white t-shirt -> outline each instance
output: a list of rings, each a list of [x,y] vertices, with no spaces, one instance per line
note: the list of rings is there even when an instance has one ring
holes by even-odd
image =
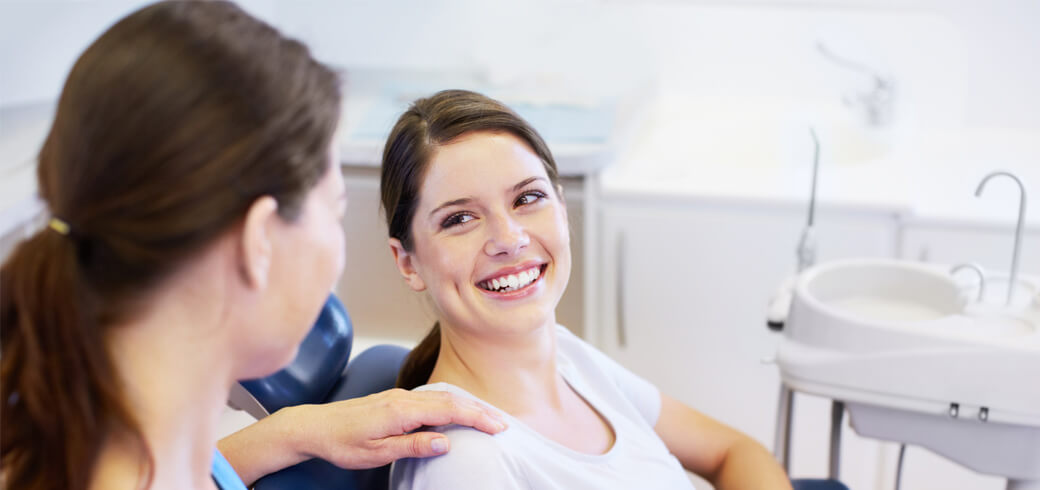
[[[569,385],[605,418],[615,431],[615,442],[607,453],[599,455],[579,453],[543,436],[519,420],[505,414],[509,429],[493,436],[470,428],[454,425],[435,428],[451,439],[451,450],[445,455],[423,459],[401,459],[392,466],[391,490],[490,489],[630,489],[635,488],[692,490],[693,486],[677,459],[672,455],[653,429],[660,412],[660,395],[656,387],[618,364],[562,327],[557,325],[557,363],[559,372]],[[446,383],[436,383],[415,389],[447,391],[471,398],[477,398],[456,386]]]

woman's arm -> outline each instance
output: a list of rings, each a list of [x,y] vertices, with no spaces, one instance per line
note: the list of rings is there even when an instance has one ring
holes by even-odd
[[[719,490],[732,489],[790,489],[791,485],[787,475],[766,449],[748,436],[705,415],[666,395],[661,394],[661,411],[654,430],[686,469],[706,478]]]
[[[378,467],[404,457],[428,457],[446,452],[450,445],[446,436],[435,432],[409,432],[425,425],[433,426],[456,424],[472,427],[491,434],[499,432],[506,427],[500,415],[476,402],[444,392],[429,391],[417,392],[395,389],[365,397],[318,405],[304,405],[285,408],[219,441],[217,447],[248,486],[263,476],[317,456],[343,468],[357,469]]]

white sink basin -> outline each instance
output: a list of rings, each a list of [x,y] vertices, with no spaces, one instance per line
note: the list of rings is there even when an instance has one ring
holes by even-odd
[[[821,302],[823,307],[833,309],[834,314],[844,316],[854,320],[874,321],[883,324],[901,324],[939,319],[960,313],[964,307],[957,284],[947,275],[938,273],[927,267],[916,264],[875,261],[856,261],[858,262],[830,264],[816,271],[806,285],[809,298]]]
[[[1040,304],[1036,301],[1020,301],[1010,305],[973,302],[978,290],[960,286],[947,267],[883,259],[856,259],[825,263],[807,270],[798,279],[777,358],[783,380],[791,388],[847,402],[854,427],[860,434],[922,445],[980,472],[1005,476],[1018,481],[1040,481],[1040,333]],[[983,449],[979,445],[982,440],[990,441]],[[1036,284],[1032,277],[1022,280]]]

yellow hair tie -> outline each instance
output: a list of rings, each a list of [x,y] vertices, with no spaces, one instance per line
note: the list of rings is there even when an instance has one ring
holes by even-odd
[[[62,235],[68,235],[70,229],[69,225],[65,222],[57,218],[51,218],[48,223],[48,227]]]

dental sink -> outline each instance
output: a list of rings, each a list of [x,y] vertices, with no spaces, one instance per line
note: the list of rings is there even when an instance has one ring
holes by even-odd
[[[882,261],[860,261],[827,266],[816,271],[806,285],[808,294],[806,299],[819,301],[822,305],[833,309],[835,314],[847,317],[851,320],[859,319],[892,325],[940,319],[960,312],[963,308],[961,294],[956,284],[945,274],[937,273],[922,265]]]
[[[974,285],[964,286],[951,275],[949,267],[886,259],[853,259],[829,262],[807,269],[798,277],[776,360],[785,384],[796,390],[844,401],[853,426],[860,435],[921,445],[976,471],[1009,477],[1008,489],[1040,488],[1040,313],[1036,278],[1018,277],[1018,288],[1028,292],[1009,304],[985,298],[979,303]]]

